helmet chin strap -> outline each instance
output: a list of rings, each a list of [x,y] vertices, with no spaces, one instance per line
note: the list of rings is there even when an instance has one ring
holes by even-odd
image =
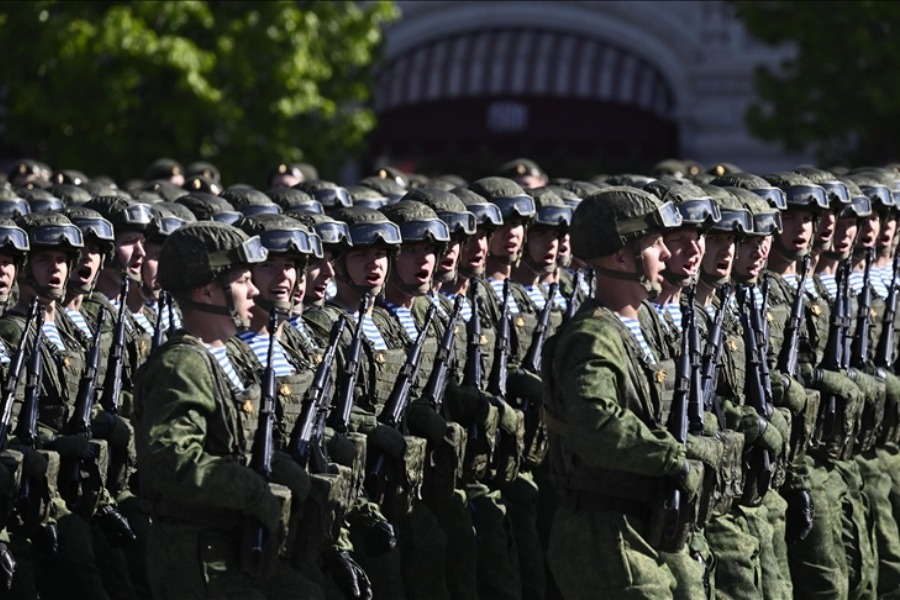
[[[230,317],[232,322],[240,330],[246,330],[250,325],[249,319],[245,318],[238,314],[233,292],[230,285],[223,275],[216,279],[222,289],[225,300],[225,306],[221,306],[204,303],[198,303],[189,298],[178,298],[179,305],[195,311]]]
[[[635,271],[630,273],[613,270],[598,266],[593,267],[595,271],[615,279],[630,281],[637,281],[648,294],[648,299],[652,300],[656,298],[662,290],[661,284],[651,281],[646,275],[644,263],[640,247],[640,237],[632,241],[631,246],[635,262]]]

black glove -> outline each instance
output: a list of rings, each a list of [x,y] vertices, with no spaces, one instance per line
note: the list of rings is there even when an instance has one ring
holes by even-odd
[[[115,508],[110,504],[99,509],[95,515],[94,519],[112,547],[121,547],[137,539],[126,518]]]
[[[12,589],[14,575],[16,567],[16,562],[6,543],[0,541],[0,590],[8,591]]]
[[[365,542],[366,550],[369,556],[374,557],[384,554],[396,548],[397,541],[393,526],[387,521],[377,521],[371,528],[365,536]]]
[[[334,582],[347,599],[371,600],[374,596],[369,579],[365,572],[350,556],[347,551],[332,554],[327,561],[327,567],[331,574]]]
[[[815,510],[812,498],[807,490],[796,490],[787,492],[783,495],[788,504],[786,512],[786,541],[789,543],[795,543],[804,540],[808,535],[812,529]]]
[[[60,555],[60,546],[61,542],[58,527],[55,523],[52,523],[40,528],[34,537],[33,542],[37,553],[49,559],[57,559]]]

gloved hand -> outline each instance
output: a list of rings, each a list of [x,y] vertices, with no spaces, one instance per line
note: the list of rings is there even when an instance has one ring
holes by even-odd
[[[397,547],[397,541],[394,529],[391,523],[385,520],[379,520],[370,526],[368,531],[365,536],[365,545],[367,554],[371,557],[376,557],[386,553]]]
[[[771,380],[772,386],[773,405],[788,408],[792,414],[800,414],[806,405],[807,401],[807,397],[805,389],[797,380],[782,374],[773,373]]]
[[[521,406],[528,406],[529,410],[533,410],[542,405],[543,401],[543,383],[540,376],[524,369],[518,369],[507,374],[507,391],[510,396],[521,400]]]
[[[93,519],[97,524],[106,537],[112,547],[121,547],[135,540],[136,536],[133,532],[127,519],[115,508],[111,505],[106,505],[99,509],[94,516]]]
[[[33,539],[35,550],[40,555],[49,559],[55,559],[59,557],[60,551],[60,539],[58,527],[55,523],[51,523],[43,527],[40,527]]]
[[[702,470],[695,461],[693,467],[690,460],[685,460],[679,471],[673,475],[676,485],[687,495],[688,502],[695,500],[700,490],[702,483]]]
[[[16,562],[6,543],[0,541],[0,590],[7,591],[11,590],[16,567]]]
[[[451,379],[448,383],[445,395],[445,400],[452,409],[454,418],[464,423],[481,421],[490,408],[490,402],[488,397],[475,387],[458,385]]]
[[[331,574],[334,582],[343,594],[345,598],[353,600],[371,600],[373,596],[373,591],[368,577],[364,570],[351,558],[348,552],[342,551],[330,555],[326,560],[326,567]]]
[[[247,512],[258,520],[266,529],[268,533],[272,534],[280,531],[282,523],[283,513],[281,503],[277,497],[266,487],[263,493],[259,495],[258,499],[252,503],[250,508]]]
[[[786,512],[786,533],[785,538],[788,543],[795,543],[804,540],[812,529],[815,509],[810,492],[802,490],[792,490],[782,494],[788,504]]]
[[[55,451],[62,457],[70,458],[87,459],[92,458],[92,448],[89,439],[83,435],[63,435],[56,438],[50,445],[50,449]]]
[[[326,440],[326,446],[330,459],[336,463],[345,466],[352,467],[354,463],[356,455],[356,447],[345,435],[334,435],[332,429],[332,436]],[[328,429],[325,434],[328,435]]]
[[[93,419],[91,425],[91,432],[93,436],[99,439],[107,440],[111,449],[116,450],[123,450],[127,448],[129,443],[133,438],[133,429],[131,424],[125,419],[119,416],[105,411],[100,411]]]
[[[425,402],[417,402],[409,405],[406,414],[406,423],[410,433],[415,436],[421,437],[427,440],[433,446],[439,444],[443,439],[448,427],[446,420],[434,410],[434,408]]]
[[[273,456],[272,469],[272,482],[287,486],[291,490],[292,496],[296,501],[303,502],[308,496],[312,487],[312,482],[308,473],[295,461],[287,454],[281,451],[276,451]]]
[[[499,427],[505,432],[509,434],[517,434],[519,423],[518,411],[508,404],[498,399],[497,402],[497,407],[499,411]]]
[[[404,455],[406,451],[406,441],[398,430],[391,427],[379,424],[367,435],[367,444],[369,448],[377,448],[389,456],[396,459],[401,459]]]

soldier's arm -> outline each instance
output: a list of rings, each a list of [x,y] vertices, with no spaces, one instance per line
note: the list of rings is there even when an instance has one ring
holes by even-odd
[[[268,493],[268,486],[261,477],[232,456],[212,455],[206,451],[207,419],[224,411],[220,403],[226,399],[217,399],[212,371],[207,358],[194,348],[170,348],[144,370],[138,388],[142,409],[139,448],[143,479],[153,490],[189,503],[211,505],[248,511]]]
[[[561,383],[568,430],[566,440],[573,449],[589,466],[629,471],[649,476],[661,476],[677,473],[685,463],[685,449],[667,431],[649,428],[635,413],[619,404],[628,378],[628,360],[617,332],[597,324],[594,319],[585,319],[565,342],[565,350],[558,350],[558,355],[562,360],[561,368],[557,371],[563,375]]]

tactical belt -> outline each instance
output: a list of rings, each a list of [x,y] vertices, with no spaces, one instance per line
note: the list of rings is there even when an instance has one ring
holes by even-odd
[[[180,521],[230,533],[238,533],[243,522],[243,515],[239,510],[205,505],[186,504],[172,499],[165,498],[158,501],[153,508],[152,516],[166,520]]]
[[[561,505],[576,512],[583,511],[602,511],[622,513],[645,522],[649,520],[651,510],[649,503],[582,490],[566,490],[562,496]]]

